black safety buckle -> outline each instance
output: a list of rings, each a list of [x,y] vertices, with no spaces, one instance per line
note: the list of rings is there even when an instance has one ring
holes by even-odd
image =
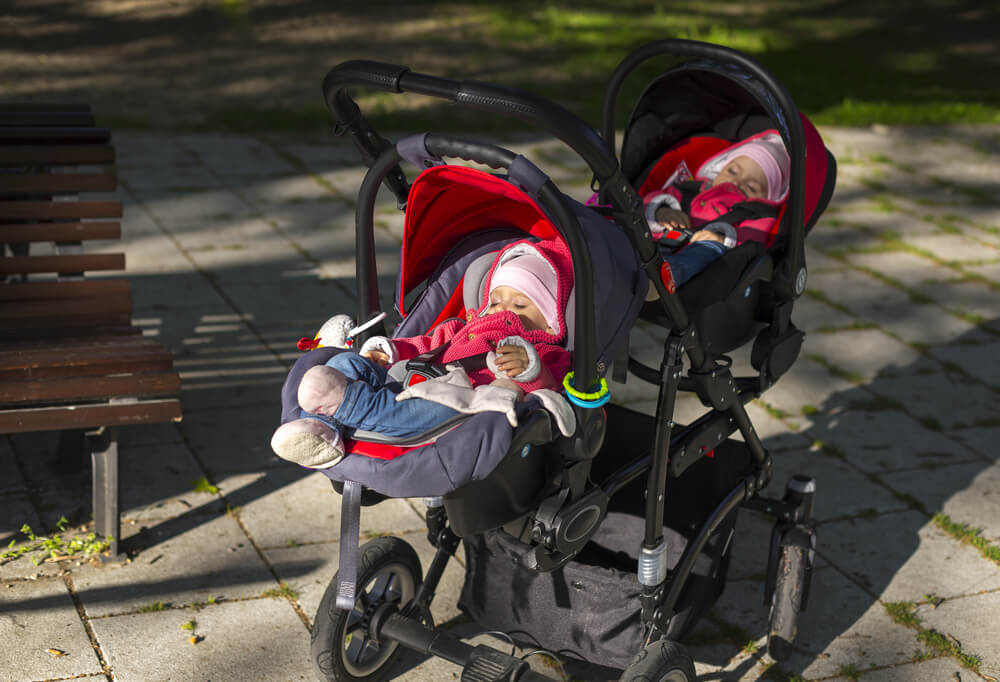
[[[445,365],[434,361],[438,354],[437,352],[420,355],[407,361],[406,366],[407,371],[403,381],[404,388],[447,374],[447,369]]]
[[[683,228],[670,228],[665,230],[662,234],[654,238],[657,243],[672,251],[676,251],[689,242],[693,234],[693,231]]]

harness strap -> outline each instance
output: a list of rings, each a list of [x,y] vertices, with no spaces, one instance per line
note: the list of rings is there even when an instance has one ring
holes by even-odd
[[[346,480],[343,484],[341,518],[339,566],[337,577],[336,607],[349,612],[354,609],[356,597],[358,562],[358,551],[360,528],[360,514],[362,485],[355,481]]]

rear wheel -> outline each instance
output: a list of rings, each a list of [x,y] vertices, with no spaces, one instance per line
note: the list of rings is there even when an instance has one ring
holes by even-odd
[[[311,650],[315,670],[320,680],[343,682],[382,680],[398,654],[399,643],[392,641],[375,642],[371,637],[368,628],[370,619],[378,607],[387,603],[395,604],[400,609],[412,600],[422,580],[422,570],[418,556],[411,546],[398,537],[381,537],[366,543],[359,550],[360,567],[357,578],[357,597],[353,609],[347,611],[336,608],[337,574],[329,584],[318,608],[312,633]]]
[[[648,645],[643,649],[619,678],[619,682],[693,682],[696,678],[693,659],[679,643],[666,640],[659,640]]]
[[[797,545],[788,544],[782,546],[775,580],[775,584],[769,616],[768,651],[772,658],[779,661],[786,660],[792,653],[792,643],[797,634],[797,627],[807,580],[807,548]]]

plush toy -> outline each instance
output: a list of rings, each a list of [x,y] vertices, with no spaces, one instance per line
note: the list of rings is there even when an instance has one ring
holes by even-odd
[[[338,314],[328,319],[320,328],[316,335],[311,339],[304,337],[297,342],[298,349],[304,351],[322,347],[350,348],[353,344],[353,334],[357,333],[354,322],[347,314]]]

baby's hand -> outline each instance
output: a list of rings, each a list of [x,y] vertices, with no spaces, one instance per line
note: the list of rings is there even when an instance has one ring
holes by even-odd
[[[383,367],[387,367],[389,364],[389,356],[384,352],[376,350],[370,350],[360,355]]]
[[[518,345],[508,344],[497,348],[496,364],[499,369],[506,373],[507,377],[514,377],[520,374],[528,367],[529,361],[527,353],[524,348]]]
[[[690,241],[711,241],[724,242],[723,236],[716,232],[708,230],[698,230],[691,237]]]
[[[690,218],[682,211],[665,206],[661,206],[656,211],[655,217],[657,222],[661,225],[676,229],[688,229],[690,226]]]

